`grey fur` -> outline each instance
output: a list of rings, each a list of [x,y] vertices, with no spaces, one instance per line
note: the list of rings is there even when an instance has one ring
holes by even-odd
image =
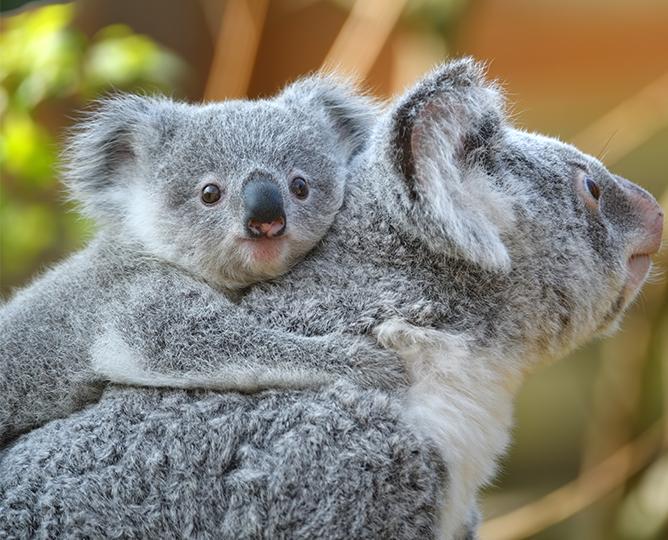
[[[248,512],[237,522],[234,511],[219,517],[240,525],[229,537],[428,537],[446,529],[449,539],[476,513],[470,505],[443,524],[433,512],[456,501],[458,463],[449,461],[438,430],[424,432],[405,414],[411,405],[411,389],[429,381],[448,381],[438,399],[446,402],[463,391],[475,407],[499,386],[514,386],[522,373],[546,357],[558,357],[592,336],[614,327],[631,298],[623,294],[630,248],[644,233],[635,210],[628,202],[628,186],[592,158],[559,141],[516,130],[506,121],[499,92],[485,81],[481,67],[467,59],[439,67],[389,108],[376,127],[370,148],[360,156],[350,176],[345,201],[324,241],[285,277],[252,287],[227,316],[242,317],[253,344],[255,365],[274,365],[276,341],[260,341],[252,337],[259,327],[318,340],[379,339],[405,356],[411,381],[376,390],[340,382],[314,389],[294,390],[295,381],[306,380],[304,364],[297,361],[292,380],[289,363],[280,384],[291,386],[241,398],[234,394],[135,389],[105,391],[99,402],[78,414],[23,436],[0,461],[0,509],[6,509],[0,525],[34,531],[49,525],[51,536],[65,533],[64,519],[95,520],[98,510],[84,501],[103,499],[102,517],[113,511],[120,522],[136,523],[137,507],[156,514],[154,534],[174,536],[189,519],[189,533],[206,535],[220,505],[237,503]],[[196,376],[199,360],[185,353],[193,343],[191,334],[177,331],[199,321],[198,335],[213,336],[220,326],[199,295],[189,310],[171,314],[168,303],[128,324],[121,322],[116,332],[148,373]],[[257,450],[242,477],[259,470],[260,484],[254,492],[236,482],[238,467],[195,452],[196,448],[219,448],[221,438],[205,429],[211,420],[207,407],[231,407],[227,435],[244,434],[219,452]],[[351,424],[381,431],[365,431],[365,439],[338,438],[330,423],[348,422],[348,413],[330,409],[325,419],[307,416],[314,403],[336,404],[343,399],[362,412]],[[150,466],[150,484],[143,487],[170,501],[156,505],[139,496],[130,500],[116,491],[100,493],[95,486],[119,486],[130,472]],[[236,377],[225,351],[214,349],[207,357],[200,384],[225,384],[226,377]],[[348,465],[380,452],[390,457],[380,468],[412,477],[404,497],[393,497],[398,476]],[[197,507],[184,509],[167,477],[184,469],[183,485],[214,495],[197,497]],[[583,169],[601,185],[601,207],[593,213],[577,193]],[[254,511],[275,494],[289,499],[289,524],[277,525],[266,512]],[[410,350],[429,351],[433,341],[442,347],[440,362],[423,373],[412,364]],[[285,402],[296,405],[284,425],[287,448],[274,445],[274,418]],[[164,430],[166,443],[147,457],[143,444],[153,430]],[[70,488],[60,522],[39,518]],[[503,451],[503,442],[482,466],[479,483],[489,479],[494,458]],[[372,482],[380,475],[388,492],[374,491],[374,507],[365,506]],[[163,329],[162,316],[171,330],[158,347],[144,338]],[[83,463],[70,477],[61,461],[74,454]],[[382,529],[377,520],[381,508],[391,507],[395,519]],[[181,290],[175,284],[170,296],[187,300],[190,285]],[[264,485],[263,470],[289,471],[269,476],[276,484]],[[401,371],[399,360],[390,354],[387,369]],[[116,455],[123,448],[123,462],[93,458]],[[211,474],[222,474],[219,485],[208,484]],[[486,380],[469,379],[470,373],[486,373]],[[182,312],[189,324],[173,325]],[[183,415],[184,409],[205,412],[199,416]],[[180,440],[194,441],[184,452]],[[257,464],[266,458],[271,465],[264,469]],[[161,366],[164,357],[180,359]],[[404,458],[411,447],[416,460]],[[67,434],[53,442],[54,432]],[[462,423],[462,430],[480,428]],[[148,420],[155,410],[159,421]],[[295,480],[304,488],[293,491]],[[133,304],[140,314],[142,301]],[[260,403],[270,398],[268,410]]]
[[[360,383],[372,375],[374,357],[380,379],[395,384],[402,373],[388,371],[383,360],[392,355],[375,347],[372,340],[353,338],[335,347],[327,337],[312,343],[285,332],[279,340],[274,329],[261,327],[245,342],[236,341],[256,321],[241,311],[226,322],[226,315],[236,310],[237,288],[282,274],[320,240],[330,226],[343,200],[346,168],[368,138],[374,106],[368,98],[354,94],[348,85],[331,77],[311,78],[292,84],[274,99],[193,106],[158,98],[119,96],[105,100],[77,129],[67,152],[66,181],[75,199],[100,225],[101,233],[85,250],[53,269],[7,303],[0,312],[0,444],[51,419],[64,416],[99,398],[103,380],[91,370],[90,346],[102,337],[106,329],[140,322],[162,297],[172,303],[154,321],[158,327],[141,326],[148,333],[136,336],[145,346],[158,344],[157,329],[165,336],[182,331],[188,303],[198,306],[210,301],[208,309],[196,313],[207,320],[199,325],[214,324],[218,330],[207,339],[208,353],[230,344],[228,369],[249,372],[227,382],[227,388],[246,380],[244,389],[255,388],[272,366],[255,366],[252,341],[277,342],[276,358],[293,366],[318,360],[319,372],[348,370]],[[282,190],[286,216],[286,234],[280,239],[283,256],[266,263],[252,257],[253,240],[246,240],[242,186],[259,172]],[[165,371],[179,354],[188,354],[202,374],[208,365],[205,346],[187,333],[190,348],[167,354],[159,360]],[[198,197],[203,183],[218,182],[226,193],[220,203],[209,208]],[[311,191],[303,202],[290,195],[287,184],[296,173],[307,179]],[[353,368],[364,357],[365,372]],[[195,319],[190,330],[196,331],[198,323]],[[315,374],[313,385],[324,376]]]
[[[434,469],[435,452],[401,426],[399,401],[385,394],[340,384],[323,391],[270,391],[254,394],[109,389],[98,405],[59,421],[55,421],[18,440],[0,462],[0,531],[5,538],[268,538],[427,538],[433,528],[439,496],[446,474],[442,466]],[[76,450],[50,454],[53,448],[70,449],[76,432]],[[103,449],[99,442],[114,440],[113,445]]]
[[[362,136],[368,133],[373,111],[370,100],[354,95],[348,87],[333,80],[311,78],[289,87],[275,99],[254,101],[230,101],[214,104],[190,105],[165,99],[121,95],[102,101],[99,108],[79,125],[66,152],[65,179],[76,201],[105,229],[114,230],[120,238],[138,241],[144,251],[187,270],[219,288],[237,288],[282,274],[321,239],[342,203],[344,188],[344,168],[360,148]],[[277,186],[285,203],[287,248],[280,259],[261,264],[251,257],[248,246],[239,240],[247,238],[242,191],[245,184],[259,175]],[[203,185],[214,183],[223,189],[223,198],[212,207],[202,204],[199,195]],[[287,187],[294,176],[303,176],[311,187],[307,201],[297,201]]]

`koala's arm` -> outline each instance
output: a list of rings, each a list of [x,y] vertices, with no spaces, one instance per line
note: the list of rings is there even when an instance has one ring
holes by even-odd
[[[97,397],[101,390],[99,385],[94,383],[88,364],[88,343],[94,330],[94,313],[95,299],[99,294],[96,289],[97,274],[93,270],[95,256],[87,249],[51,270],[0,308],[0,445],[21,433],[79,409]]]
[[[137,385],[194,388],[228,389],[246,391],[269,387],[302,388],[321,385],[343,378],[365,387],[395,388],[406,383],[402,364],[395,353],[380,347],[371,337],[334,334],[308,337],[280,329],[280,321],[263,321],[259,310],[251,313],[205,285],[173,274],[165,278],[142,279],[136,282],[127,297],[111,304],[103,317],[108,322],[105,329],[92,345],[91,355],[95,372],[107,381]]]

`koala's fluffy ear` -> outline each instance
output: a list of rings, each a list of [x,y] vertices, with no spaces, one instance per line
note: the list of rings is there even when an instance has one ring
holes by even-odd
[[[72,196],[82,207],[84,213],[97,219],[106,220],[118,210],[121,196],[127,183],[141,175],[141,164],[164,140],[170,133],[170,113],[174,108],[174,103],[166,98],[152,98],[134,95],[119,94],[99,101],[95,110],[88,112],[81,122],[75,126],[63,155],[63,179]]]
[[[512,213],[503,195],[494,189],[483,165],[493,151],[505,119],[502,96],[496,87],[485,80],[483,67],[470,59],[461,59],[438,67],[404,95],[391,112],[389,126],[384,127],[383,141],[389,160],[402,179],[402,198],[408,207],[407,217],[411,231],[433,251],[463,258],[490,270],[507,270],[510,266],[509,255],[499,233],[512,224]]]
[[[356,155],[368,146],[371,131],[380,108],[374,100],[360,93],[350,81],[328,74],[321,74],[302,79],[286,87],[279,97],[286,105],[316,116],[318,120],[333,128],[337,142],[337,150],[342,151],[344,160],[348,162]]]

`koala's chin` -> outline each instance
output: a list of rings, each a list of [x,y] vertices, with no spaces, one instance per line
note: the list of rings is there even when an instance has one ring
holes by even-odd
[[[274,239],[243,239],[228,245],[222,250],[213,265],[207,264],[210,269],[205,279],[221,288],[232,289],[245,288],[258,282],[273,279],[287,272],[299,257],[299,253],[294,253],[289,237],[283,237]]]
[[[643,286],[651,272],[652,264],[650,255],[645,253],[635,253],[629,257],[625,265],[624,272],[624,280],[620,291],[611,303],[611,307],[599,325],[595,333],[596,337],[609,337],[618,331],[625,314],[638,297]],[[657,242],[660,242],[660,234]]]

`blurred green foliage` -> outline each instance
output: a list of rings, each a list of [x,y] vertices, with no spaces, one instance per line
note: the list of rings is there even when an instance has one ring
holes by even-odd
[[[9,288],[21,284],[43,266],[80,246],[90,226],[71,210],[57,179],[57,134],[64,126],[55,123],[63,114],[48,114],[54,110],[82,107],[86,101],[110,90],[171,91],[183,70],[182,61],[145,36],[136,34],[124,25],[112,25],[102,29],[90,40],[72,26],[75,15],[73,4],[62,4],[43,7],[3,19],[0,37],[0,115],[1,121],[0,137],[0,291],[5,294]]]

